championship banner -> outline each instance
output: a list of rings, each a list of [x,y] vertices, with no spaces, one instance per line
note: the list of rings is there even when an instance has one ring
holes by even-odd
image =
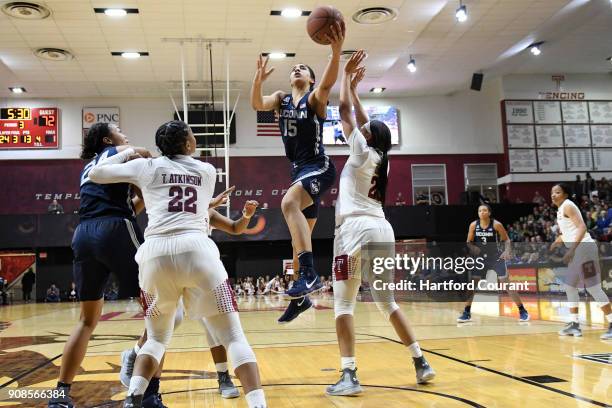
[[[82,121],[83,137],[89,128],[94,124],[98,122],[108,123],[113,125],[120,126],[120,113],[118,107],[84,107],[82,113]]]

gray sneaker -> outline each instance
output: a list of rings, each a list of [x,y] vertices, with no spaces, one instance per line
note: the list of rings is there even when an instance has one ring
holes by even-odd
[[[219,387],[218,389],[219,393],[222,397],[227,399],[236,398],[240,395],[238,388],[234,385],[232,381],[228,371],[223,372],[217,372],[218,378],[218,383]]]
[[[561,336],[569,336],[580,337],[582,336],[582,332],[581,330],[578,322],[570,322],[562,329],[557,333]]]
[[[605,340],[611,340],[612,338],[612,322],[611,322],[607,331],[600,336],[600,339]]]
[[[119,375],[120,377],[120,381],[125,387],[129,387],[130,382],[132,375],[134,367],[135,360],[137,356],[133,348],[122,351],[121,358],[121,367]]]
[[[416,374],[417,383],[422,384],[426,383],[431,380],[435,377],[436,373],[423,356],[417,358],[413,358]]]
[[[123,407],[124,408],[142,408],[143,396],[144,395],[134,395],[130,396],[127,396],[124,402]]]
[[[334,396],[347,396],[359,394],[363,391],[357,378],[356,373],[357,369],[352,370],[348,368],[342,370],[341,376],[339,380],[336,384],[328,386],[326,389],[326,394]]]

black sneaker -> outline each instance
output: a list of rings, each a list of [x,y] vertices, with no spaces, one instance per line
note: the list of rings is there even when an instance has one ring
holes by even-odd
[[[48,403],[48,408],[74,408],[74,405],[72,400],[71,400],[70,396],[65,396],[67,397],[54,398],[50,399]]]
[[[292,321],[296,318],[302,313],[312,307],[312,303],[308,296],[297,299],[292,299],[289,304],[287,308],[283,314],[278,320],[278,324],[284,324],[288,323]]]
[[[294,282],[292,287],[285,292],[286,296],[293,299],[297,299],[305,296],[311,293],[322,289],[323,285],[319,277],[314,268],[300,268],[300,276],[297,281]]]
[[[423,356],[417,358],[413,358],[413,362],[415,367],[417,383],[420,384],[426,383],[431,380],[435,377],[436,373]]]
[[[356,375],[356,369],[352,370],[348,368],[342,370],[341,376],[338,382],[326,388],[326,394],[334,396],[346,396],[355,395],[364,391],[361,387]]]
[[[124,402],[123,407],[124,408],[143,408],[143,395],[133,395],[131,396],[127,396]]]

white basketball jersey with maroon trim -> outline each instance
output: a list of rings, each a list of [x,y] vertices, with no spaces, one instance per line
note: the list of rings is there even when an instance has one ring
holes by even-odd
[[[208,207],[214,193],[216,178],[216,170],[211,164],[199,161],[189,156],[178,155],[171,159],[164,156],[149,160],[138,178],[147,210],[148,220],[148,225],[145,232],[145,237],[194,231],[200,231],[208,235],[209,225],[209,218]]]
[[[576,204],[567,198],[558,208],[557,217],[557,221],[562,239],[567,248],[571,248],[577,241],[577,236],[578,230],[576,226],[572,221],[572,220],[564,215],[564,209],[567,207],[574,207],[577,212],[581,214],[580,210]],[[580,242],[595,242],[587,230]]]
[[[376,171],[381,159],[379,154],[372,148],[368,146],[366,140],[359,130],[355,128],[348,141],[350,148],[350,155],[340,175],[339,191],[335,209],[336,226],[340,225],[347,216],[366,215],[385,218],[381,202],[375,199],[376,195]]]

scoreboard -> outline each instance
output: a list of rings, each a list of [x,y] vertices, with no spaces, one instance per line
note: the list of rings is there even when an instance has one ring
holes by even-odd
[[[37,108],[15,107],[7,107],[5,108],[0,108],[0,149],[48,149],[59,148],[58,118],[58,108]]]

